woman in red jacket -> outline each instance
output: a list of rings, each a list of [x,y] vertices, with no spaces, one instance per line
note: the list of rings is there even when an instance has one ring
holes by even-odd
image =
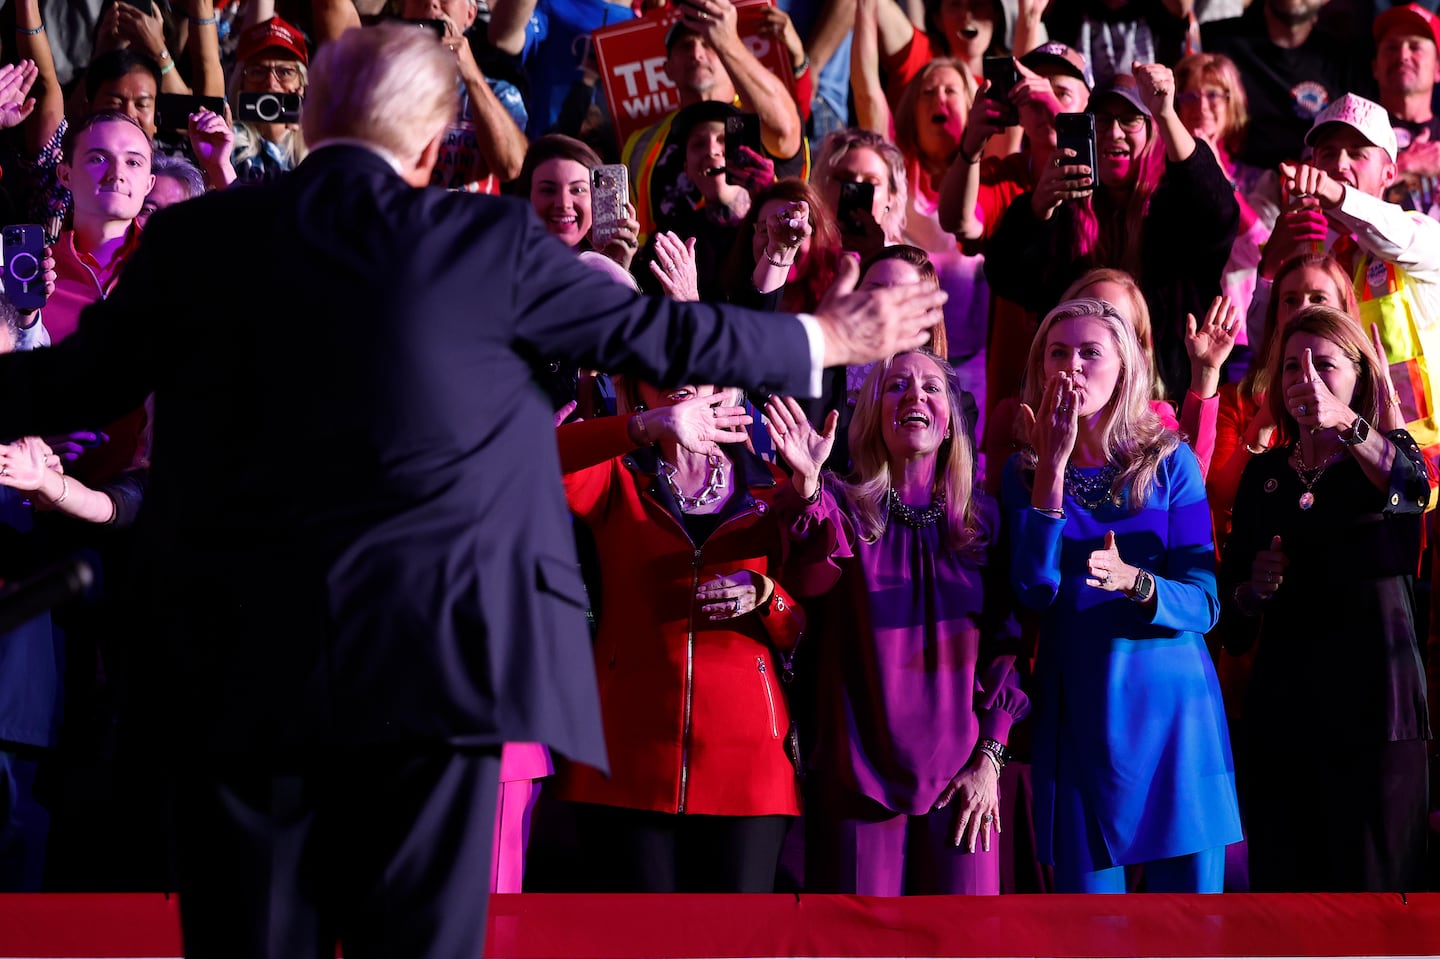
[[[778,582],[785,545],[772,501],[792,486],[784,474],[742,446],[749,418],[728,394],[706,385],[660,390],[644,384],[622,383],[617,392],[624,415],[563,426],[558,433],[570,509],[594,534],[600,569],[595,655],[610,774],[574,764],[563,773],[558,794],[577,803],[581,844],[608,891],[771,892],[785,830],[800,808],[796,775],[787,747],[791,724],[780,682],[803,626],[802,614]]]

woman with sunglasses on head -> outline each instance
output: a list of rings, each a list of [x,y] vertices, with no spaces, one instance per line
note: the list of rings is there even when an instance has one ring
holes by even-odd
[[[1133,75],[1120,74],[1095,89],[1089,103],[1095,122],[1096,170],[1092,170],[1065,145],[1056,150],[1032,191],[1017,198],[1009,207],[987,249],[985,270],[993,292],[1037,312],[1045,310],[1078,275],[1096,266],[1123,269],[1138,281],[1154,319],[1156,370],[1169,396],[1183,397],[1190,385],[1191,365],[1185,343],[1187,315],[1202,317],[1220,289],[1219,282],[1236,232],[1238,211],[1233,189],[1210,148],[1188,131],[1174,107],[1175,79],[1164,65],[1135,63]]]
[[[1424,888],[1427,823],[1427,721],[1424,671],[1418,650],[1412,593],[1421,550],[1421,522],[1433,491],[1423,458],[1413,438],[1401,428],[1385,432],[1376,425],[1384,400],[1381,364],[1365,333],[1349,315],[1326,305],[1299,311],[1280,334],[1270,358],[1267,403],[1277,436],[1277,445],[1250,460],[1236,496],[1219,589],[1226,605],[1222,629],[1226,650],[1239,654],[1256,645],[1241,741],[1246,745],[1244,788],[1251,888],[1256,891],[1399,891]]]
[[[1082,299],[1062,302],[1042,322],[1027,363],[1024,413],[1031,444],[1008,463],[1001,491],[1012,558],[1012,582],[1023,604],[1042,613],[1034,692],[1033,770],[1038,856],[1054,865],[1057,892],[1124,892],[1126,866],[1143,864],[1147,890],[1175,892],[1221,892],[1225,845],[1241,838],[1233,770],[1220,692],[1204,637],[1219,615],[1208,507],[1196,457],[1175,432],[1164,428],[1149,403],[1150,377],[1131,324],[1105,301]]]

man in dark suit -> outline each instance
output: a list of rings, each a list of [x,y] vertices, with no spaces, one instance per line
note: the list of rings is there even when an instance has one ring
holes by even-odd
[[[557,357],[662,383],[716,382],[811,394],[823,366],[860,362],[919,343],[942,294],[897,289],[834,297],[811,319],[641,298],[578,263],[520,202],[424,189],[455,106],[454,62],[428,32],[394,26],[351,31],[321,50],[312,66],[303,126],[313,153],[291,176],[267,186],[206,196],[157,212],[116,290],[84,313],[78,331],[52,351],[0,359],[0,436],[60,430],[156,399],[151,484],[142,517],[154,602],[153,636],[165,646],[165,740],[178,758],[182,919],[189,956],[329,956],[338,937],[350,957],[478,956],[483,932],[498,749],[503,741],[540,740],[579,762],[605,763],[580,583],[548,407],[533,378],[541,357]]]

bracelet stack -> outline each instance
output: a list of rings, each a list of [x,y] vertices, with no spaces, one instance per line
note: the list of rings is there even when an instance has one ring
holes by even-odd
[[[976,750],[988,758],[994,767],[997,776],[1002,772],[1009,759],[1009,751],[1005,745],[993,739],[982,739],[977,743]]]

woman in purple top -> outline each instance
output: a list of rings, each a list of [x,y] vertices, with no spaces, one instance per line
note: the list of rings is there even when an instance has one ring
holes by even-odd
[[[821,484],[820,471],[834,438],[835,414],[817,434],[793,400],[772,400],[766,410],[776,448],[796,472],[796,494],[809,497],[792,521],[795,548],[815,551],[811,574],[795,592],[825,599],[807,606],[822,624],[817,659],[818,740],[811,754],[807,888],[868,895],[999,893],[998,782],[1010,725],[1029,710],[1016,682],[1012,655],[994,643],[1009,618],[1004,563],[990,561],[991,546],[999,541],[998,508],[974,483],[973,456],[959,409],[959,391],[949,365],[926,352],[911,352],[874,366],[861,388],[849,433],[855,473],[852,481]]]

